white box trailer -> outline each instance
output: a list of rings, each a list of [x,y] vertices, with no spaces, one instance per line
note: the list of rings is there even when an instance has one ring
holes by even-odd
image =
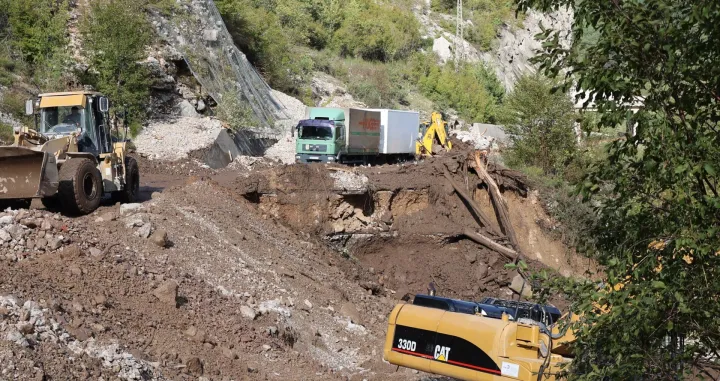
[[[414,155],[416,151],[416,142],[419,136],[420,124],[419,113],[415,111],[410,111],[383,109],[372,109],[372,111],[380,112],[381,116],[379,154],[401,154]]]

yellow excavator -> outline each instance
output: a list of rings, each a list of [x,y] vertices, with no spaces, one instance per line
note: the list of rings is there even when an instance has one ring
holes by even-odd
[[[452,148],[452,144],[449,140],[447,128],[447,122],[444,121],[441,113],[437,112],[432,112],[430,122],[422,126],[423,132],[423,136],[416,143],[416,154],[419,155],[431,156],[439,153],[441,149],[449,152]]]
[[[562,368],[572,360],[568,346],[574,339],[573,333],[567,330],[559,331],[559,319],[578,320],[572,315],[561,316],[560,310],[552,306],[518,301],[488,298],[475,303],[429,295],[416,295],[411,304],[398,304],[391,312],[383,355],[384,359],[392,364],[457,379],[483,381],[518,380],[526,381],[555,380]]]
[[[26,101],[26,114],[35,116],[35,129],[24,127],[15,131],[13,145],[0,147],[0,209],[6,206],[29,207],[32,198],[40,199],[49,208],[59,208],[70,214],[87,214],[97,209],[103,196],[108,193],[117,201],[134,203],[139,193],[139,169],[136,161],[126,155],[127,127],[123,139],[119,139],[120,131],[116,125],[113,133],[110,123],[108,98],[97,92],[66,92],[42,94],[36,99]]]

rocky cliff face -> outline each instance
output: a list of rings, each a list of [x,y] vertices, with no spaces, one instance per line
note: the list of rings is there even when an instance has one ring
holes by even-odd
[[[462,56],[466,62],[484,62],[492,68],[500,81],[508,91],[512,90],[517,79],[524,74],[537,70],[529,61],[542,44],[533,37],[541,31],[541,25],[547,28],[565,31],[564,36],[568,43],[573,16],[571,11],[562,11],[546,14],[531,10],[526,16],[522,28],[513,28],[507,25],[500,31],[494,50],[487,52],[481,52],[466,40],[457,41],[456,36],[448,32],[439,24],[443,21],[455,24],[455,17],[431,11],[429,3],[425,1],[416,5],[414,11],[423,28],[423,33],[425,37],[433,39],[433,50],[443,62],[452,61],[455,56],[454,48],[457,42],[462,48]]]
[[[545,14],[531,10],[527,15],[522,29],[512,30],[506,27],[501,31],[496,50],[481,54],[481,59],[493,68],[498,78],[507,90],[511,90],[519,77],[528,72],[533,72],[537,69],[529,61],[541,47],[541,43],[533,37],[541,32],[541,26],[551,29],[565,31],[564,35],[566,43],[570,43],[570,31],[573,19],[572,11],[562,11]]]

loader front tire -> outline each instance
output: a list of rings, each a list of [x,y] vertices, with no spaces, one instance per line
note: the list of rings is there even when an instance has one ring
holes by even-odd
[[[102,182],[100,173],[91,159],[78,158],[74,158],[66,161],[60,169],[59,176],[59,186],[57,195],[63,210],[68,214],[79,215],[89,214],[98,208],[103,194]]]
[[[139,168],[136,160],[131,157],[126,157],[125,162],[126,173],[125,176],[125,185],[124,190],[112,193],[114,202],[131,203],[137,202],[139,197],[140,179]]]

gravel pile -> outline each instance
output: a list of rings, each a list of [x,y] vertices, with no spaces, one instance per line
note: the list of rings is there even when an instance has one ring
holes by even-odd
[[[219,120],[211,118],[180,117],[174,120],[154,122],[144,129],[133,141],[139,153],[151,159],[160,159],[168,161],[178,160],[187,157],[188,153],[208,147],[213,143],[222,129],[222,125]]]
[[[4,259],[17,261],[35,257],[39,253],[56,251],[68,243],[70,230],[67,225],[67,219],[63,217],[38,210],[13,210],[9,209],[0,213],[0,252],[4,252]]]
[[[299,121],[305,118],[307,107],[299,100],[295,98],[278,91],[273,90],[273,94],[277,100],[281,102],[285,108],[288,119],[279,121],[278,125],[284,133],[283,137],[279,139],[277,143],[265,151],[264,157],[279,161],[285,164],[291,164],[295,162],[295,138],[292,133],[292,128],[293,130]]]
[[[296,140],[294,136],[287,134],[286,136],[278,140],[278,142],[265,151],[265,157],[279,161],[284,164],[291,164],[295,163],[296,144]]]
[[[480,134],[467,131],[454,131],[450,133],[455,135],[457,139],[465,143],[472,145],[476,149],[481,150],[488,149],[493,147],[496,139],[492,137],[484,136]]]
[[[101,345],[91,338],[81,341],[74,338],[56,321],[49,317],[51,311],[47,308],[43,308],[37,303],[29,300],[22,303],[14,296],[0,296],[0,339],[8,341],[25,348],[33,349],[43,344],[64,346],[77,355],[86,355],[101,360],[104,367],[113,370],[118,378],[125,380],[163,380],[162,376],[154,374],[154,369],[146,363],[135,358],[132,354],[122,351],[117,344]]]

